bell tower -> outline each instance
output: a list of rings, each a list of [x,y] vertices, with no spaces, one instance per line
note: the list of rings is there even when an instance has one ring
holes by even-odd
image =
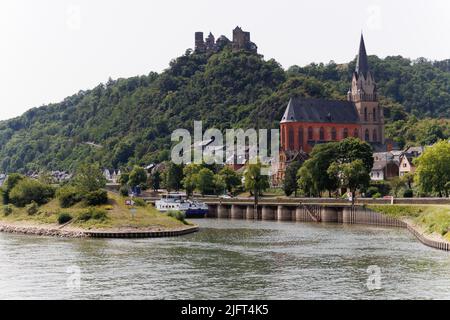
[[[377,93],[377,87],[372,73],[369,67],[363,35],[361,34],[360,42],[355,71],[353,72],[351,88],[347,94],[348,100],[354,102],[356,108],[358,112],[361,129],[359,136],[362,140],[372,143],[379,143],[384,144],[384,122],[383,109],[379,105]]]

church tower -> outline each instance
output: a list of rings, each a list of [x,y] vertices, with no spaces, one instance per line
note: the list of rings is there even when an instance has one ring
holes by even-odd
[[[355,71],[353,72],[351,88],[348,93],[348,100],[354,103],[358,112],[361,125],[361,130],[359,136],[362,140],[372,143],[384,144],[384,121],[383,110],[378,101],[377,88],[373,75],[369,68],[367,55],[363,35],[361,34],[360,44],[357,59]]]

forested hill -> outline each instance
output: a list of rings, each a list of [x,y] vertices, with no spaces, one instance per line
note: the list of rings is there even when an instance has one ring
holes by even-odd
[[[154,73],[144,76],[109,81],[89,91],[81,91],[59,103],[36,108],[15,119],[0,122],[0,170],[5,172],[50,169],[70,170],[83,161],[99,161],[105,167],[115,168],[132,163],[144,164],[168,159],[171,144],[170,133],[177,128],[191,128],[194,120],[203,120],[204,128],[213,126],[222,129],[233,127],[277,127],[289,97],[296,95],[340,99],[345,99],[355,62],[339,65],[333,63],[290,68],[286,71],[274,60],[264,60],[262,56],[243,52],[235,53],[226,49],[213,55],[196,54],[188,50],[186,54],[172,61],[169,68],[160,74]],[[450,60],[430,62],[423,59],[414,61],[399,57],[389,57],[382,59],[370,55],[369,62],[374,72],[389,122],[387,133],[401,144],[427,144],[450,135],[449,121],[444,119],[450,117]]]

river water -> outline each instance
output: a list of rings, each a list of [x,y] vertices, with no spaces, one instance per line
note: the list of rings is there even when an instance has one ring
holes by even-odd
[[[176,238],[123,240],[119,239],[65,239],[0,233],[0,299],[226,299],[439,299],[450,298],[450,254],[424,246],[405,230],[401,229],[349,225],[233,220],[202,219],[194,221],[202,227],[200,232]]]

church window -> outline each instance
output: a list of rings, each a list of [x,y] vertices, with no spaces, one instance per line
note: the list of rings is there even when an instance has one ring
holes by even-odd
[[[331,139],[333,140],[337,140],[337,135],[336,128],[333,127],[331,131]]]
[[[372,136],[373,140],[374,141],[378,141],[377,136],[377,130],[375,129],[373,129],[373,138]]]
[[[370,136],[369,131],[367,128],[365,131],[365,141],[370,141]]]
[[[288,135],[289,143],[289,149],[292,150],[294,149],[294,132],[292,128],[289,128],[289,137]]]
[[[373,108],[373,120],[374,122],[377,121],[377,115],[376,108]]]
[[[324,128],[322,127],[321,126],[319,133],[320,134],[319,138],[321,141],[325,140]]]
[[[359,136],[358,129],[355,128],[354,130],[353,137],[358,138]]]
[[[304,138],[303,135],[303,129],[301,126],[298,130],[298,137],[299,143],[299,147],[302,147],[303,145]]]
[[[368,117],[367,108],[364,108],[364,121],[368,121]]]
[[[346,128],[344,128],[343,133],[343,137],[344,139],[348,137],[348,129]]]
[[[308,129],[308,140],[313,140],[313,129],[314,128],[310,127]]]

